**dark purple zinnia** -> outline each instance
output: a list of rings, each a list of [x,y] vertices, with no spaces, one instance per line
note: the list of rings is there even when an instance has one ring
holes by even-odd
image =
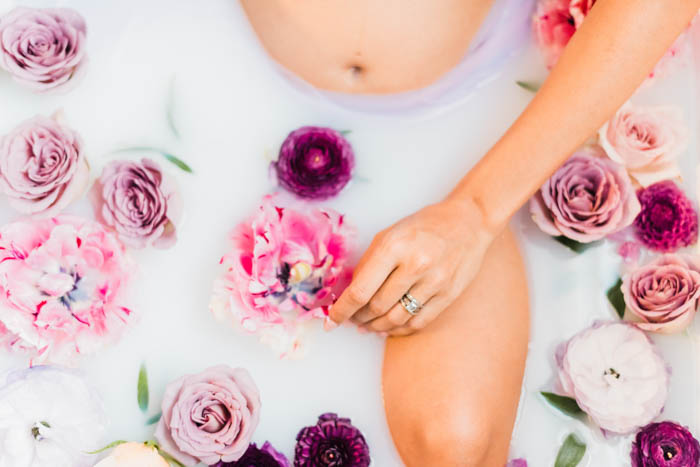
[[[255,443],[251,443],[242,457],[235,461],[231,462],[220,462],[210,467],[290,467],[288,459],[281,453],[275,450],[269,442],[265,442],[261,448],[258,448]]]
[[[295,467],[367,467],[370,463],[369,448],[361,432],[351,424],[350,418],[339,418],[335,413],[327,413],[320,416],[316,425],[303,428],[297,436],[294,464]]]
[[[354,153],[348,141],[338,131],[328,128],[307,126],[298,129],[290,133],[282,144],[277,161],[273,163],[280,186],[301,197],[320,200],[329,198],[338,194],[350,180],[354,164]]]
[[[649,248],[655,250],[663,252],[670,252],[682,247],[690,245],[696,242],[698,237],[698,216],[691,200],[687,198],[681,189],[673,181],[664,181],[652,185],[638,192],[638,197],[641,204],[641,211],[634,222],[639,240]]]
[[[660,423],[652,423],[642,428],[637,434],[632,446],[631,457],[632,467],[697,467],[700,463],[700,444],[686,428],[672,422],[665,421]]]

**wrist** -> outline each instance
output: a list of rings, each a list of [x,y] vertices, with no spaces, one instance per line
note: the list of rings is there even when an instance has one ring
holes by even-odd
[[[488,246],[503,228],[502,226],[495,226],[490,223],[488,215],[483,206],[479,204],[477,200],[469,196],[459,196],[451,194],[442,202],[449,207],[449,211],[454,214],[456,219],[459,219],[459,222],[469,226],[469,229],[476,237],[477,242]]]

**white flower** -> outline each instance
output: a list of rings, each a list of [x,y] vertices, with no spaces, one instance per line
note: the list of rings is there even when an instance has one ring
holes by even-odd
[[[620,322],[598,323],[574,336],[558,350],[557,361],[560,370],[559,381],[565,394],[575,398],[580,407],[588,414],[599,427],[607,431],[620,434],[629,433],[650,422],[661,413],[668,394],[669,374],[667,366],[645,334],[634,326]]]
[[[99,448],[104,427],[104,415],[101,404],[95,393],[80,376],[71,371],[51,366],[38,366],[32,368],[10,372],[4,380],[0,380],[0,467],[80,467],[93,465],[95,459],[86,452]]]
[[[122,444],[115,448],[112,453],[93,467],[169,467],[168,463],[158,452],[154,447],[145,445],[144,443],[129,442],[129,443]]]

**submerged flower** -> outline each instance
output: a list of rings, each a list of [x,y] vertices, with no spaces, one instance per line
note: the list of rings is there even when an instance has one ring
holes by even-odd
[[[642,209],[635,221],[636,232],[639,239],[644,245],[653,250],[664,252],[671,252],[696,242],[698,237],[698,216],[692,201],[686,197],[682,190],[671,180],[657,183],[639,191],[638,196]]]
[[[85,62],[86,25],[82,16],[74,10],[63,8],[29,8],[19,7],[0,17],[0,66],[12,74],[14,79],[37,91],[46,91],[64,85],[72,79]]]
[[[168,248],[176,242],[176,226],[182,214],[182,201],[174,181],[161,171],[160,166],[150,159],[142,159],[141,162],[123,161],[114,161],[105,167],[101,176],[94,185],[91,191],[91,196],[96,217],[104,224],[114,229],[119,237],[126,245],[136,248],[141,248],[152,245],[161,248]]]
[[[61,124],[54,118],[37,116],[21,124],[0,140],[0,191],[9,197],[11,206],[20,212],[27,214],[43,213],[49,215],[56,214],[81,194],[88,182],[89,168],[83,153],[81,140],[75,132]]]
[[[265,442],[261,448],[258,448],[255,443],[251,443],[243,456],[237,460],[230,462],[220,462],[210,467],[290,467],[290,464],[285,455],[277,451],[274,448],[269,442]]]
[[[508,467],[528,467],[527,461],[524,459],[518,458],[520,459],[514,459],[508,462],[509,463],[505,466]]]
[[[210,465],[221,461],[226,462],[236,461],[244,455],[259,421],[261,403],[257,387],[247,371],[240,368],[235,369],[223,365],[214,367],[194,375],[187,375],[167,385],[163,398],[162,405],[162,416],[157,426],[155,436],[163,450],[186,466],[193,466],[200,462]]]
[[[158,452],[156,448],[145,443],[128,442],[120,445],[115,448],[110,455],[98,462],[94,467],[170,467],[170,465]]]
[[[341,133],[330,128],[316,127],[301,127],[289,134],[281,146],[278,159],[273,165],[280,185],[289,191],[303,198],[324,199],[337,195],[350,180],[354,166],[354,154],[351,146]]]
[[[340,418],[335,414],[327,413],[320,416],[316,425],[303,428],[298,434],[294,462],[294,467],[365,467],[370,465],[369,448],[362,433],[352,425],[350,419]]]
[[[632,223],[640,208],[629,178],[623,167],[607,158],[600,147],[587,147],[577,152],[552,175],[530,201],[530,211],[536,224],[546,233],[555,236],[564,236],[579,242],[586,243],[601,239],[626,227]]]
[[[638,432],[632,445],[631,456],[632,467],[697,467],[700,463],[700,444],[687,429],[673,422],[666,421],[647,425]]]
[[[564,49],[575,32],[577,28],[576,21],[572,14],[570,7],[570,0],[540,0],[537,5],[537,9],[533,19],[533,25],[537,42],[543,51],[546,58],[547,66],[550,68],[555,65]]]
[[[278,198],[267,195],[253,217],[239,225],[232,233],[232,250],[221,259],[225,274],[216,281],[209,308],[216,317],[233,321],[234,326],[251,333],[258,333],[263,341],[285,356],[297,355],[300,350],[300,336],[306,323],[315,318],[325,318],[330,306],[349,283],[352,272],[348,262],[351,238],[355,233],[339,214],[331,210],[300,207],[283,207]]]
[[[132,312],[121,304],[121,296],[132,269],[132,264],[125,255],[124,248],[113,235],[97,223],[72,216],[60,216],[56,218],[13,222],[0,228],[0,321],[6,330],[5,343],[14,350],[25,351],[38,360],[63,360],[76,354],[90,353],[119,336],[131,320]]]
[[[0,454],[0,465],[21,467],[86,467],[94,465],[94,458],[86,453],[100,447],[101,437],[105,427],[105,418],[100,400],[92,388],[74,372],[50,366],[36,366],[28,369],[10,372],[5,379],[0,381]]]
[[[668,393],[669,375],[667,366],[648,337],[636,327],[622,322],[597,323],[597,324],[577,334],[557,350],[557,361],[559,372],[558,379],[564,394],[574,398],[583,411],[603,430],[618,434],[627,434],[647,424],[660,414],[665,404]]]

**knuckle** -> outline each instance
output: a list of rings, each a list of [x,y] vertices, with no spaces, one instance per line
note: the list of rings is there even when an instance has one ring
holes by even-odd
[[[373,299],[368,302],[367,308],[370,315],[375,318],[385,313],[385,308],[379,299]]]
[[[404,324],[405,320],[402,316],[390,314],[387,318],[390,324],[394,325],[395,326],[399,326]]]
[[[348,301],[355,305],[360,306],[366,304],[369,298],[367,293],[361,287],[357,286],[351,286],[346,290]]]
[[[431,265],[433,261],[432,256],[426,252],[422,251],[413,254],[409,261],[408,265],[411,269],[419,271],[426,271]]]

